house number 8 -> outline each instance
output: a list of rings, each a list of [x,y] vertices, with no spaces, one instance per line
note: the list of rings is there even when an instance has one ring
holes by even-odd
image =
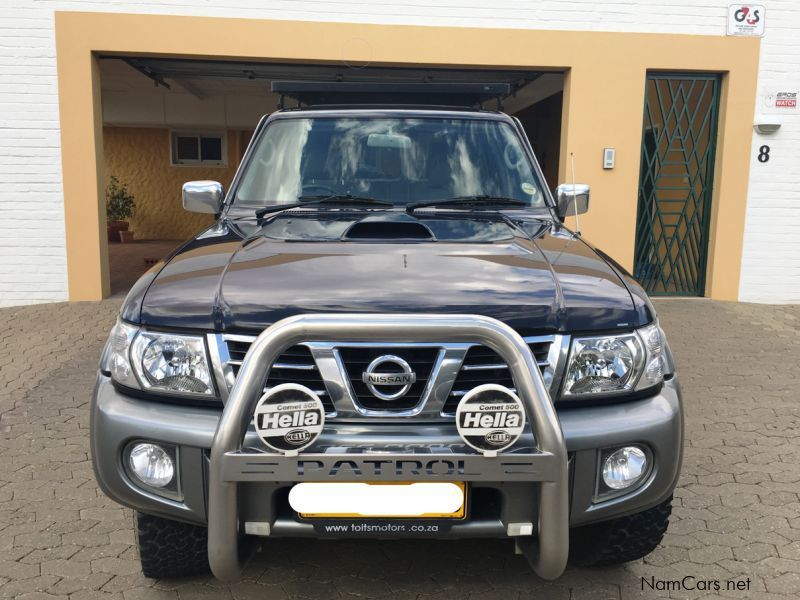
[[[758,161],[762,163],[765,163],[769,161],[770,157],[769,152],[770,154],[770,146],[766,145],[762,145],[759,149],[759,153],[757,157]]]

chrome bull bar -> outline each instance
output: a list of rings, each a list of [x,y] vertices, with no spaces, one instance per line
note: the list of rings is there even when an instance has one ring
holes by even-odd
[[[556,579],[566,568],[569,546],[569,524],[568,457],[560,424],[538,367],[529,347],[513,329],[495,319],[472,315],[354,314],[318,314],[292,317],[279,321],[262,332],[251,346],[243,362],[222,414],[213,441],[210,455],[208,513],[208,557],[213,574],[224,582],[239,579],[246,557],[241,540],[238,507],[239,481],[292,481],[300,462],[322,466],[337,458],[329,453],[302,453],[298,456],[242,453],[243,441],[271,366],[287,348],[306,341],[355,342],[439,342],[443,341],[480,343],[496,351],[509,367],[535,437],[536,451],[528,454],[502,454],[489,458],[476,453],[438,456],[467,465],[460,480],[529,481],[538,483],[538,515],[530,514],[530,522],[537,523],[537,539],[526,538],[520,547],[537,575],[545,579]],[[422,470],[417,477],[403,474],[403,479],[435,479],[437,474]],[[414,454],[398,454],[396,458],[416,458]],[[357,460],[359,455],[347,454],[339,457]],[[425,454],[427,459],[437,459],[436,454]],[[364,454],[362,460],[374,455]]]

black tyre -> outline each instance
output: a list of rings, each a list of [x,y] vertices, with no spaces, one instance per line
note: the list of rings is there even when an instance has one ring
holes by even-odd
[[[150,578],[170,578],[209,573],[207,549],[207,528],[157,517],[137,512],[135,520],[138,548],[143,574]]]
[[[570,530],[570,559],[573,564],[581,566],[602,566],[619,564],[639,559],[651,553],[660,543],[667,529],[672,507],[671,495],[666,501],[648,510],[609,521],[576,528]]]

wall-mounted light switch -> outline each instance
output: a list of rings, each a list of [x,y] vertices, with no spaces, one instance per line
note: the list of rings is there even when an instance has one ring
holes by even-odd
[[[615,165],[615,158],[616,152],[615,148],[604,148],[603,155],[603,169],[613,169]]]

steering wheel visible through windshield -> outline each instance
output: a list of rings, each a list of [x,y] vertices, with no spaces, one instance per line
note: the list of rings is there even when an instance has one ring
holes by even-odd
[[[388,201],[401,206],[413,203],[471,196],[499,197],[521,200],[531,207],[545,207],[545,201],[537,176],[514,128],[506,122],[489,119],[429,117],[323,117],[283,117],[270,123],[261,136],[247,165],[235,195],[235,205],[256,208],[293,203],[303,198],[342,195]]]

